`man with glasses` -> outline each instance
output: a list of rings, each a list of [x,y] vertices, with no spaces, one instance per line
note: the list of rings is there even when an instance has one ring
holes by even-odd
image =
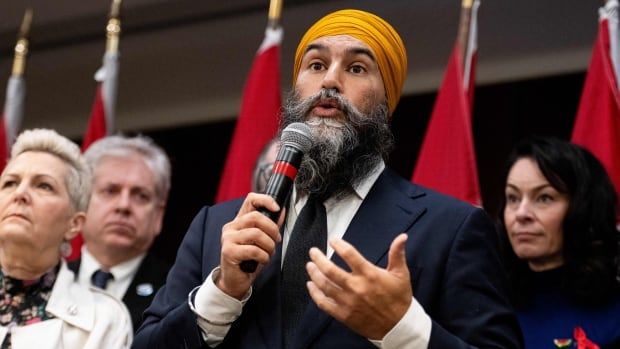
[[[254,169],[252,179],[252,192],[260,193],[264,192],[268,181],[271,175],[274,163],[276,159],[279,148],[279,140],[275,137],[265,145],[258,157]]]

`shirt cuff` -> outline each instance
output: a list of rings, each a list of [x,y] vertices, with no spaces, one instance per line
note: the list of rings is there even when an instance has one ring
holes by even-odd
[[[251,288],[241,301],[226,294],[215,285],[215,282],[219,276],[220,268],[216,267],[209,275],[195,293],[193,304],[191,295],[194,291],[190,292],[189,303],[190,307],[197,316],[197,322],[203,333],[203,338],[209,346],[215,346],[221,343],[229,330],[233,322],[241,315],[243,306],[247,303],[251,295]]]
[[[412,302],[409,308],[405,314],[400,320],[385,336],[382,340],[370,340],[377,348],[388,349],[396,348],[403,349],[424,349],[428,348],[432,326],[432,319],[427,315],[422,307],[415,298],[412,298]]]

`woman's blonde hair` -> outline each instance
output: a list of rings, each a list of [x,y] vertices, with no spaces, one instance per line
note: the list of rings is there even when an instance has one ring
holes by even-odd
[[[91,183],[91,172],[84,159],[78,146],[72,141],[53,130],[47,129],[33,129],[22,132],[17,138],[11,150],[11,155],[9,162],[20,154],[30,151],[36,151],[48,153],[57,157],[64,161],[68,165],[69,171],[65,182],[72,205],[78,211],[86,211],[90,197]]]

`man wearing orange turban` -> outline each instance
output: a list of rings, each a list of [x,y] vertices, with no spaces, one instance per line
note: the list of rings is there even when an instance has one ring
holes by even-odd
[[[348,35],[362,42],[370,48],[374,54],[384,84],[388,107],[392,114],[400,98],[407,71],[407,53],[401,38],[392,26],[376,15],[367,12],[356,10],[342,10],[327,15],[314,24],[304,35],[298,45],[295,56],[293,75],[293,81],[296,81],[301,67],[302,59],[309,44],[320,37]]]
[[[483,348],[521,348],[519,326],[505,295],[505,279],[495,248],[497,239],[493,226],[482,210],[410,183],[386,168],[385,161],[394,143],[389,124],[399,99],[407,72],[407,58],[404,44],[392,26],[377,16],[360,10],[341,10],[323,17],[308,30],[297,47],[293,75],[293,89],[283,109],[281,130],[292,123],[307,124],[312,143],[301,162],[287,206],[277,224],[257,211],[261,208],[276,212],[281,209],[270,195],[251,193],[244,199],[204,208],[194,220],[177,255],[178,259],[168,277],[168,286],[159,291],[135,339],[134,348],[200,347],[205,344],[222,348]],[[256,271],[241,270],[240,263],[250,260],[258,262]]]

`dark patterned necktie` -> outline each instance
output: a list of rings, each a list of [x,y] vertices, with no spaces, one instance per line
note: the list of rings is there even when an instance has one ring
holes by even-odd
[[[290,348],[299,323],[310,297],[307,290],[306,283],[309,279],[305,266],[310,259],[308,253],[311,247],[317,247],[325,253],[327,244],[327,222],[325,208],[321,201],[311,195],[301,211],[294,225],[287,247],[282,269],[282,308],[283,340],[284,348]]]
[[[100,288],[105,290],[107,286],[108,282],[114,278],[112,273],[103,271],[104,270],[99,269],[93,273],[91,277],[91,282],[93,286]]]

